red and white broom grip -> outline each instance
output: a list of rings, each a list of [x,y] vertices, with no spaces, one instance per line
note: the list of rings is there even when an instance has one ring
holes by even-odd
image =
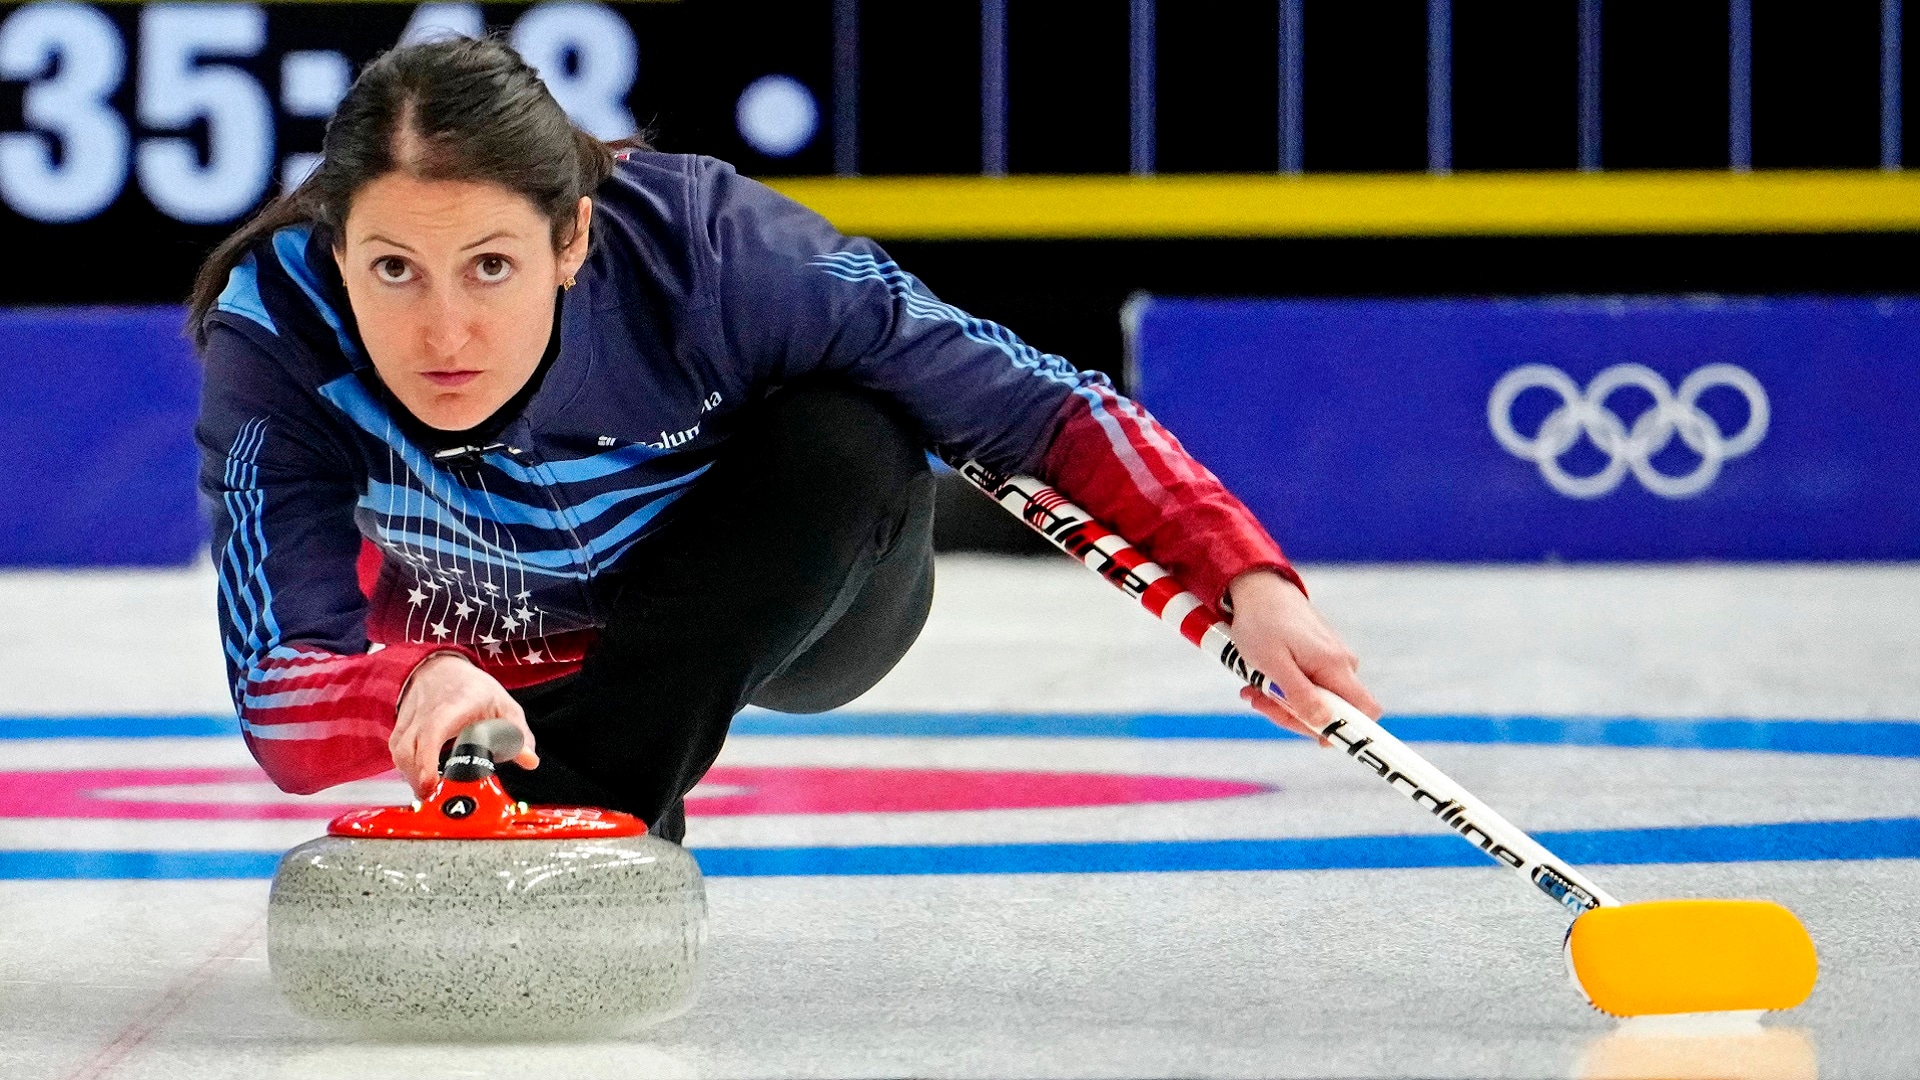
[[[1144,556],[1139,550],[1044,482],[1025,475],[1004,476],[968,460],[955,466],[965,479],[1058,548],[1078,560],[1127,595],[1136,598],[1148,612],[1177,629],[1183,637],[1214,658],[1243,681],[1265,692],[1270,690],[1269,678],[1244,660],[1219,614],[1179,584],[1169,571]]]
[[[1002,475],[973,461],[955,463],[956,470],[969,482],[1061,550],[1087,566],[1180,633],[1248,685],[1279,696],[1279,688],[1240,654],[1226,623],[1212,608],[1184,589],[1170,573],[1046,483],[1025,475]],[[1449,778],[1389,732],[1336,694],[1321,693],[1334,718],[1319,735],[1455,832],[1576,915],[1595,906],[1611,906],[1620,902]]]

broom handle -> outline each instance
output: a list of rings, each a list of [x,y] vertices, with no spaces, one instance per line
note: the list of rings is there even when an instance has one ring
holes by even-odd
[[[961,476],[1058,548],[1095,571],[1248,684],[1280,698],[1280,689],[1241,655],[1224,620],[1198,598],[1183,589],[1170,573],[1044,482],[1024,475],[1003,476],[971,460],[956,465]],[[1321,690],[1334,719],[1318,733],[1350,759],[1411,799],[1417,806],[1576,915],[1597,906],[1616,906],[1619,902],[1471,794],[1374,721],[1338,695]]]

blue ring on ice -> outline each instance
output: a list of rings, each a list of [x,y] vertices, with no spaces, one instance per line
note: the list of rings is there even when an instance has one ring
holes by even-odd
[[[1483,855],[1451,835],[1438,834],[1183,841],[778,848],[719,848],[696,851],[704,873],[714,877],[1325,870],[1489,866]],[[1920,723],[1872,721],[1506,717],[1451,715],[1390,718],[1386,724],[1406,741],[1772,752],[1920,758]],[[1569,862],[1586,865],[1920,858],[1920,818],[1848,820],[1541,832],[1536,837]],[[797,717],[751,710],[735,720],[737,735],[1194,739],[1294,739],[1256,717],[1235,715],[847,713]],[[0,850],[0,880],[265,878],[273,875],[278,851],[148,851]],[[236,735],[239,725],[229,716],[0,718],[0,739],[199,737]]]

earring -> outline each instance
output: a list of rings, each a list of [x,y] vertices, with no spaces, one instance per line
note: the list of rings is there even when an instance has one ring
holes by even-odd
[[[576,279],[573,275],[569,275],[562,284],[562,289],[570,289],[574,287],[576,283]]]

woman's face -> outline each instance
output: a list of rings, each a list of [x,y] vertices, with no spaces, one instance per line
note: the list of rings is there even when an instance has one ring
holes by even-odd
[[[572,241],[556,252],[550,222],[525,196],[491,183],[419,179],[396,171],[366,184],[353,200],[335,255],[369,359],[388,388],[414,416],[435,429],[457,431],[480,424],[522,388],[538,366],[552,331],[555,289],[580,268],[587,254],[591,201],[582,197]]]

